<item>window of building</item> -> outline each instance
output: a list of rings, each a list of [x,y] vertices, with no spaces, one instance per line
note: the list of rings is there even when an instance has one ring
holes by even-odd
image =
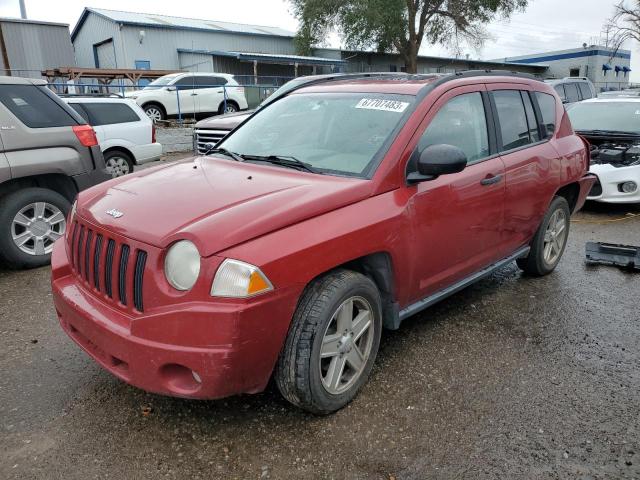
[[[0,102],[27,127],[34,128],[60,127],[77,125],[78,123],[68,111],[43,90],[46,87],[37,87],[33,85],[0,85]]]
[[[497,111],[502,141],[502,151],[510,150],[524,146],[532,142],[529,132],[529,128],[525,109],[521,94],[518,90],[503,90],[492,92]]]
[[[569,76],[572,77],[579,77],[580,75],[580,68],[571,68],[570,71]]]
[[[555,132],[556,124],[556,99],[551,95],[540,92],[535,92],[535,96],[542,116],[542,121],[545,128],[545,137],[548,138],[552,136]]]
[[[146,60],[135,60],[135,68],[139,70],[150,70],[150,61]]]
[[[489,156],[489,148],[487,124],[483,101],[480,93],[470,93],[458,96],[452,99],[441,108],[431,122],[421,138],[419,144],[420,151],[431,145],[444,144],[455,146],[465,151],[469,164]]]

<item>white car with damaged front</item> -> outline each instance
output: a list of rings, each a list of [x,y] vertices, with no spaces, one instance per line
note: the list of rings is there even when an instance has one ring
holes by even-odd
[[[618,98],[601,98],[584,101],[570,106],[567,110],[573,126],[577,133],[584,137],[591,144],[591,162],[590,171],[599,178],[589,194],[588,199],[600,202],[615,203],[640,203],[640,98],[616,97]]]

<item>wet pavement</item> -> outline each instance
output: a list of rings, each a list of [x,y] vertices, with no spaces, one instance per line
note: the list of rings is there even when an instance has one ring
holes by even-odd
[[[568,249],[556,273],[541,279],[523,277],[514,264],[404,323],[398,332],[384,332],[378,360],[370,381],[350,406],[329,417],[315,417],[298,411],[282,400],[273,385],[263,394],[212,401],[190,401],[151,395],[122,383],[98,367],[59,328],[51,300],[48,268],[18,272],[0,271],[0,479],[178,478],[433,479],[640,479],[640,276],[609,267],[584,266],[584,243],[589,240],[640,244],[640,217],[625,217],[626,212],[640,213],[640,208],[589,205],[586,211],[575,216]]]

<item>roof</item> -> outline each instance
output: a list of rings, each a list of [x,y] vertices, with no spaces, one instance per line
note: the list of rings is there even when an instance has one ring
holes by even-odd
[[[233,52],[213,50],[202,50],[178,49],[178,52],[185,53],[205,54],[226,57],[235,58],[241,61],[256,61],[264,63],[292,64],[296,63],[306,65],[330,65],[347,64],[346,60],[322,57],[300,56],[296,55],[264,53],[242,52]]]
[[[131,12],[86,7],[71,34],[72,41],[81,28],[88,15],[91,13],[119,24],[172,29],[194,30],[218,32],[229,32],[238,34],[272,36],[293,38],[296,33],[277,27],[252,25],[203,19],[187,18],[163,15]]]
[[[594,56],[603,56],[624,59],[631,59],[631,50],[613,49],[602,46],[592,45],[592,46],[573,49],[555,51],[538,53],[514,57],[508,57],[502,60],[507,62],[519,64],[530,64],[538,62],[548,62],[560,60],[571,59]]]
[[[69,28],[69,24],[63,23],[44,21],[17,18],[5,17],[0,17],[0,22],[5,23],[7,22],[12,23],[18,23],[27,24],[42,25],[63,27]]]

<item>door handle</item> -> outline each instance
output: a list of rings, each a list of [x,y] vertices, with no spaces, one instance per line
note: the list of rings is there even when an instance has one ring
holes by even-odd
[[[196,96],[199,94],[195,93],[192,93],[191,96]]]
[[[502,176],[503,175],[500,174],[496,175],[490,176],[480,181],[481,185],[486,186],[492,185],[498,183],[502,180]]]

